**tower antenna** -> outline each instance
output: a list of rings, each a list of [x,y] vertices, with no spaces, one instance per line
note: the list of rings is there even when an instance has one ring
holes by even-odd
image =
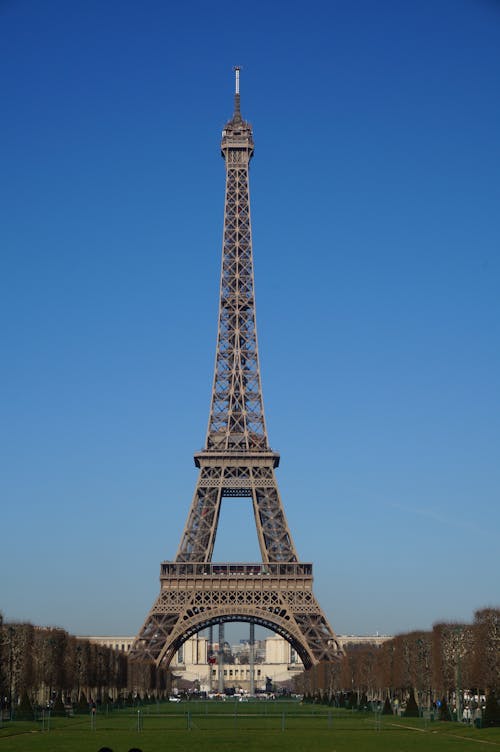
[[[241,115],[240,104],[240,74],[241,66],[234,66],[235,76],[235,102],[234,113],[237,117]]]

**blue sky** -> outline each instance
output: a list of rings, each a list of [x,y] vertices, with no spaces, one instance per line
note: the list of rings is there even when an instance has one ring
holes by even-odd
[[[438,620],[471,620],[475,608],[499,604],[500,374],[500,99],[500,3],[484,0],[255,2],[251,4],[132,2],[0,0],[0,70],[3,112],[0,124],[0,311],[2,326],[0,429],[0,606],[5,618],[60,625],[77,634],[135,633],[157,595],[160,560],[174,558],[197,478],[191,455],[204,445],[215,347],[225,167],[219,153],[220,131],[232,112],[233,64],[241,64],[242,114],[253,124],[256,148],[250,176],[259,338],[266,415],[271,445],[282,453],[278,477],[288,519],[301,559],[314,562],[316,595],[338,633],[396,632],[429,627]],[[245,499],[225,502],[215,551],[217,559],[258,559],[256,535]]]

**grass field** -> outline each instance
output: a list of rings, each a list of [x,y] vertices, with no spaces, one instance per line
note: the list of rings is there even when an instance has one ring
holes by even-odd
[[[105,745],[115,752],[129,752],[133,747],[145,752],[416,752],[487,750],[500,750],[500,729],[478,729],[459,724],[375,715],[308,705],[302,706],[284,702],[258,702],[239,703],[191,702],[144,707],[141,711],[127,710],[98,713],[94,722],[89,715],[77,715],[71,718],[47,718],[36,722],[6,721],[0,729],[0,752],[96,752]]]

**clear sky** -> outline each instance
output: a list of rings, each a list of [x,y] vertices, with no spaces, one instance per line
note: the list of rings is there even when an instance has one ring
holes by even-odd
[[[301,559],[314,562],[316,594],[337,633],[397,632],[430,626],[438,620],[472,620],[474,609],[500,603],[500,351],[500,3],[493,0],[327,0],[233,3],[91,0],[0,0],[0,251],[1,379],[0,430],[0,606],[5,618],[59,625],[77,634],[135,634],[158,592],[159,563],[175,556],[197,478],[191,454],[204,445],[214,362],[223,213],[224,165],[219,152],[221,128],[232,115],[233,65],[241,64],[242,115],[253,124],[256,149],[250,174],[259,338],[266,416],[271,445],[282,454],[278,478],[288,519]],[[247,499],[225,501],[215,555],[218,560],[258,560],[257,540]]]

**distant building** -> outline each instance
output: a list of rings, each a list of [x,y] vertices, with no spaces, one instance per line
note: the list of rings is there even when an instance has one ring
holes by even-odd
[[[385,642],[393,638],[391,635],[379,635],[378,633],[375,635],[338,635],[338,639],[344,649],[351,646],[372,645],[379,647]]]
[[[101,645],[122,652],[128,652],[133,644],[135,637],[113,636],[85,636],[79,635],[76,639],[84,639],[91,643]]]
[[[264,691],[269,682],[278,687],[292,687],[293,677],[302,671],[304,667],[299,656],[290,644],[282,637],[276,635],[254,642],[254,685],[256,690]],[[209,692],[216,689],[218,685],[219,667],[218,663],[209,662],[207,637],[196,635],[187,640],[175,654],[170,666],[175,681],[181,687],[190,687]],[[244,692],[250,689],[249,643],[245,639],[228,649],[221,668],[226,689],[230,687]],[[390,635],[338,635],[339,641],[343,648],[358,645],[372,645],[379,646],[392,637]],[[92,643],[103,645],[125,653],[130,650],[135,637],[111,636],[81,637]],[[214,643],[213,654],[217,656],[218,644]]]

